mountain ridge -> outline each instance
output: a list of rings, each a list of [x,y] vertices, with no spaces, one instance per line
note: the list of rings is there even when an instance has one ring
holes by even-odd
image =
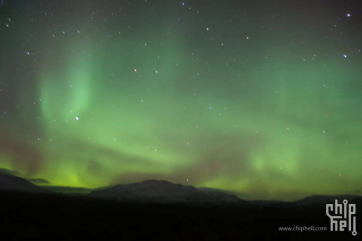
[[[238,202],[245,202],[245,201],[226,193],[210,193],[204,192],[190,185],[186,186],[180,184],[176,184],[163,180],[151,179],[153,180],[147,180],[139,183],[121,184],[116,185],[107,189],[92,191],[90,196],[96,197],[113,199],[134,201],[167,202]]]
[[[362,206],[362,197],[357,195],[314,195],[292,202],[288,202],[277,200],[244,200],[229,192],[220,189],[204,188],[197,188],[191,185],[175,184],[165,180],[158,180],[154,179],[148,180],[142,182],[126,184],[122,184],[94,189],[75,188],[65,187],[55,187],[39,186],[34,184],[29,180],[6,173],[0,173],[0,190],[9,190],[25,192],[42,193],[58,193],[52,189],[57,188],[61,190],[66,189],[75,190],[69,194],[76,194],[82,190],[83,195],[95,198],[107,199],[123,201],[165,203],[218,203],[241,204],[257,206],[263,206],[288,205],[304,207],[315,206],[321,206],[329,203],[333,204],[337,199],[340,204],[345,198],[350,203],[358,203]]]
[[[22,191],[26,192],[45,193],[51,193],[51,191],[45,189],[32,183],[28,180],[17,176],[5,173],[0,173],[0,190],[7,190]]]

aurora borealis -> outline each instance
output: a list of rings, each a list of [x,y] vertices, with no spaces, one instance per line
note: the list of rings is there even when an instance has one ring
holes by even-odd
[[[46,179],[51,185],[93,188],[115,184],[157,179],[199,187],[217,188],[236,192],[248,199],[272,199],[293,200],[316,194],[361,194],[362,120],[362,52],[361,12],[354,5],[359,1],[222,1],[95,1],[10,1],[2,0],[0,9],[0,168],[16,171],[23,177]]]

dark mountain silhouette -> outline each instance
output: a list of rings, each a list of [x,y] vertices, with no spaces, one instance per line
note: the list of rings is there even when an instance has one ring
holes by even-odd
[[[11,170],[4,168],[0,168],[0,174],[5,174],[17,176],[21,174],[17,171]]]
[[[242,199],[248,197],[248,195],[244,193],[241,193],[225,190],[213,188],[203,187],[198,187],[200,188],[196,188],[199,190],[206,193],[220,193],[227,194],[238,197],[238,198]]]
[[[295,204],[300,207],[310,207],[308,206],[314,207],[312,206],[319,207],[321,206],[325,207],[325,204],[334,204],[336,199],[337,201],[338,199],[338,204],[342,204],[343,200],[347,200],[348,202],[349,203],[353,203],[358,205],[356,206],[362,205],[362,198],[361,196],[353,195],[337,195],[331,196],[319,195],[315,195],[313,196],[307,197],[301,200],[296,201]]]
[[[2,173],[0,173],[0,190],[10,190],[19,191],[34,192],[38,192],[45,193],[50,192],[50,191],[43,189],[43,188],[33,184],[29,181],[23,178],[8,174]]]
[[[221,191],[217,192],[208,192],[202,191],[192,186],[184,186],[180,184],[174,184],[166,181],[154,180],[150,180],[139,183],[134,183],[126,185],[117,185],[107,189],[92,191],[91,196],[120,200],[135,201],[162,202],[211,202],[230,202],[234,203],[239,202],[246,202],[234,196]]]
[[[54,192],[44,193],[44,189],[31,183],[25,179],[5,174],[0,174],[0,206],[5,207],[0,214],[0,237],[5,240],[47,239],[52,240],[82,240],[98,238],[110,240],[131,239],[126,237],[136,237],[149,240],[315,240],[347,240],[354,237],[349,231],[341,232],[329,232],[330,220],[326,213],[326,203],[333,204],[336,198],[340,203],[346,198],[350,203],[357,204],[357,232],[360,233],[358,221],[362,218],[358,208],[362,205],[362,197],[349,195],[333,196],[313,196],[294,202],[270,201],[259,200],[253,201],[244,201],[221,190],[205,189],[200,190],[192,186],[185,186],[164,181],[152,180],[142,182],[103,188],[93,189],[91,194],[78,194],[92,189],[60,187],[60,192],[71,191],[67,195]],[[325,227],[324,231],[314,232],[298,231],[280,231],[279,227]]]

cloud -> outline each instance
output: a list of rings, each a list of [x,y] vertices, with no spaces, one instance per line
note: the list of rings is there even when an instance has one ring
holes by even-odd
[[[112,182],[114,184],[134,182],[139,182],[152,179],[162,180],[166,180],[173,183],[179,183],[185,185],[197,185],[209,181],[221,176],[224,176],[230,179],[234,178],[236,181],[240,176],[244,176],[253,171],[249,165],[250,161],[246,150],[253,150],[258,147],[250,139],[251,133],[247,132],[245,134],[239,135],[232,133],[217,133],[210,135],[207,142],[201,146],[197,146],[198,151],[202,153],[194,163],[179,167],[168,173],[146,172],[139,172],[135,171],[127,172],[114,176]],[[179,145],[172,142],[168,142],[168,149],[174,150],[178,150]],[[257,137],[259,142],[263,141],[262,137]],[[172,137],[167,137],[166,135],[165,139],[172,139]],[[137,160],[136,156],[131,158]],[[145,165],[149,165],[148,161]]]
[[[16,138],[16,136],[12,133],[8,133],[4,131],[0,131],[0,153],[5,154],[5,156],[8,156],[8,159],[5,158],[5,162],[9,162],[13,169],[21,170],[23,175],[33,175],[39,171],[44,161],[42,154],[39,150],[33,147],[28,141],[24,141],[20,138]]]
[[[44,179],[29,179],[27,180],[33,183],[38,185],[39,184],[50,184],[50,182]]]

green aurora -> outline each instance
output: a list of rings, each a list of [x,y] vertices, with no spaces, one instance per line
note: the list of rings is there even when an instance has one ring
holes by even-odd
[[[272,199],[293,200],[316,194],[354,194],[361,192],[362,121],[360,83],[362,78],[361,55],[356,49],[330,48],[330,55],[320,42],[307,46],[308,36],[304,40],[284,22],[285,30],[270,32],[251,27],[243,33],[236,33],[223,26],[229,23],[221,21],[198,24],[187,29],[176,24],[178,18],[167,15],[150,21],[147,26],[140,24],[116,26],[121,17],[112,19],[110,8],[107,17],[94,14],[95,18],[107,18],[110,26],[97,29],[87,21],[78,34],[77,26],[68,28],[65,34],[61,32],[66,22],[79,23],[79,19],[65,20],[57,25],[55,20],[34,28],[57,26],[59,30],[43,34],[43,47],[34,47],[36,55],[29,55],[21,58],[39,58],[34,66],[30,83],[14,85],[10,84],[0,94],[13,88],[12,104],[8,113],[0,115],[1,132],[0,167],[18,171],[26,178],[42,178],[57,186],[94,188],[119,183],[137,182],[152,179],[161,179],[180,184],[223,189],[242,194],[248,199]],[[146,21],[149,16],[140,8],[136,18]],[[335,22],[318,20],[328,31]],[[230,34],[234,40],[219,39]],[[350,33],[351,42],[358,37]],[[279,42],[280,35],[289,39]],[[192,35],[196,28],[202,34]],[[182,18],[186,18],[181,10],[177,10]],[[232,16],[235,23],[242,20]],[[340,17],[337,13],[333,19]]]

